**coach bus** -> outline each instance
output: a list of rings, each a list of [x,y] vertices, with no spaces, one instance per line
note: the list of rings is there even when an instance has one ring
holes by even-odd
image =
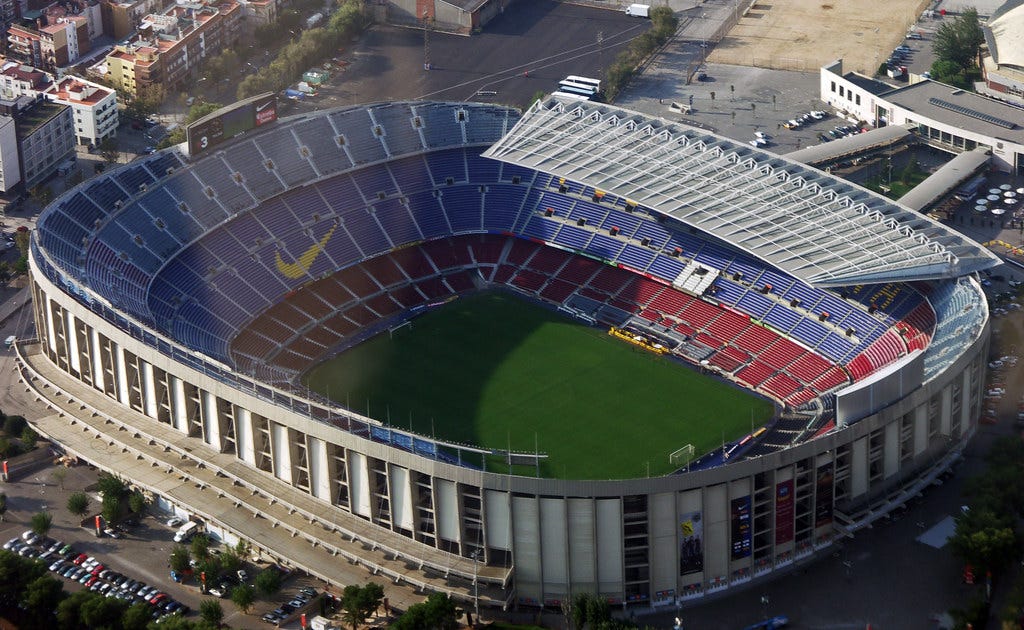
[[[586,93],[592,96],[597,94],[598,90],[594,87],[590,85],[567,80],[563,80],[559,82],[559,89],[577,91],[581,93]]]
[[[569,75],[563,80],[583,85],[592,87],[596,93],[601,91],[601,80],[587,77],[573,75]]]
[[[555,96],[574,100],[585,101],[590,101],[592,96],[586,95],[582,95],[577,93],[566,91],[565,88],[561,88],[552,93]]]
[[[563,86],[559,85],[558,92],[571,94],[582,97],[587,100],[591,100],[596,96],[594,92],[586,89],[578,88],[567,86]]]

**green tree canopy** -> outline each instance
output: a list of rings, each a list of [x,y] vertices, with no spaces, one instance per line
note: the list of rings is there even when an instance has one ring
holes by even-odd
[[[67,508],[72,515],[83,517],[88,513],[90,505],[90,501],[87,495],[83,492],[75,492],[68,497]]]
[[[944,21],[937,31],[932,43],[933,51],[940,60],[951,61],[961,68],[968,68],[976,64],[981,46],[984,42],[984,38],[976,8],[969,8],[959,16],[951,20]]]
[[[200,604],[200,615],[203,620],[215,626],[219,626],[224,617],[224,613],[220,603],[218,600],[206,598]]]
[[[249,610],[255,602],[255,589],[249,585],[243,584],[234,587],[231,592],[230,599],[244,614],[248,614]]]
[[[355,630],[367,620],[371,614],[381,606],[384,595],[383,587],[378,584],[372,582],[363,586],[355,585],[347,585],[342,593],[341,602],[343,620]]]
[[[41,627],[47,625],[42,622],[50,619],[61,601],[67,595],[63,590],[63,583],[48,575],[43,575],[27,583],[22,600],[25,610],[39,622]]]
[[[192,539],[190,545],[191,555],[199,561],[205,560],[209,557],[210,539],[205,533],[197,533]]]
[[[986,510],[971,509],[969,513],[960,515],[957,519],[954,536],[950,540],[951,548],[960,559],[974,568],[976,574],[984,575],[988,570],[997,573],[1003,570],[1019,553],[1019,542],[1013,527],[1006,524],[1005,520]]]
[[[149,624],[152,620],[152,612],[147,603],[141,602],[137,602],[129,607],[125,612],[122,618],[123,630],[146,630]]]
[[[453,600],[443,593],[431,593],[426,601],[410,606],[406,612],[391,626],[393,630],[453,630],[458,627],[458,611]]]
[[[256,575],[254,583],[256,590],[261,596],[268,597],[276,593],[281,587],[282,580],[279,572],[272,568],[267,568],[262,570]]]
[[[53,519],[52,514],[44,511],[35,513],[31,518],[31,527],[32,531],[41,536],[45,536],[48,533],[52,526]]]
[[[169,560],[171,569],[179,573],[182,573],[190,569],[190,563],[191,557],[189,549],[183,545],[175,545],[170,555]]]

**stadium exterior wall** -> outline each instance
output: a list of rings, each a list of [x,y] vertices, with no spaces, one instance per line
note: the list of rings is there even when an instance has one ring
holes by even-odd
[[[829,546],[838,535],[867,524],[915,493],[952,461],[971,435],[980,416],[989,339],[989,322],[939,375],[894,404],[850,426],[780,452],[711,469],[652,479],[580,481],[515,477],[474,470],[429,459],[354,435],[253,395],[178,362],[106,321],[40,273],[33,274],[32,290],[40,350],[59,370],[105,394],[113,404],[147,415],[244,462],[321,500],[326,518],[334,522],[371,522],[383,540],[405,537],[410,557],[430,566],[439,549],[470,558],[480,548],[485,566],[513,568],[515,578],[505,586],[518,605],[557,605],[572,593],[593,591],[621,604],[666,605],[722,591],[773,571]],[[256,446],[260,435],[269,436],[267,444]]]

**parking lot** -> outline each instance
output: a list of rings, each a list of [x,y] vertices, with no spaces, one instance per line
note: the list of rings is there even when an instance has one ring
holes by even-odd
[[[491,102],[527,107],[537,93],[549,93],[556,89],[558,81],[568,75],[597,76],[633,38],[650,28],[650,21],[629,17],[620,10],[596,8],[543,0],[518,3],[488,24],[482,32],[471,37],[432,32],[425,48],[423,31],[380,25],[371,29],[350,48],[338,51],[346,70],[336,74],[313,96],[300,101],[291,101],[284,115],[353,104],[408,99]]]
[[[4,522],[0,522],[0,541],[24,543],[23,535],[29,528],[32,515],[42,510],[53,514],[53,524],[46,544],[25,545],[33,550],[22,555],[40,555],[59,541],[60,545],[45,560],[47,566],[54,566],[59,560],[64,563],[60,568],[65,590],[72,592],[86,587],[109,597],[118,597],[130,603],[153,600],[153,611],[164,610],[173,599],[194,617],[204,596],[200,594],[196,576],[179,583],[171,578],[169,560],[178,526],[166,524],[170,515],[154,513],[138,519],[136,523],[125,527],[117,539],[108,536],[96,537],[92,530],[80,526],[78,520],[66,508],[67,497],[75,491],[87,491],[94,509],[100,504],[90,489],[96,482],[97,472],[84,464],[69,468],[61,490],[53,476],[54,467],[50,465],[21,477],[16,466],[12,468],[12,481],[2,487],[8,498],[8,508]],[[277,609],[291,622],[280,627],[298,627],[299,603],[319,613],[320,607],[310,594],[323,592],[322,585],[304,576],[292,574],[285,581],[281,591],[267,601],[258,599],[248,615],[242,614],[227,597],[227,589],[219,589],[219,582],[208,585],[225,596],[220,601],[225,614],[224,623],[233,628],[268,628],[261,617]],[[256,573],[267,565],[247,561],[243,566],[247,583],[251,584]],[[232,588],[238,581],[236,576],[227,585]],[[216,544],[210,547],[215,554],[220,548]],[[61,554],[57,553],[65,546],[72,548]]]

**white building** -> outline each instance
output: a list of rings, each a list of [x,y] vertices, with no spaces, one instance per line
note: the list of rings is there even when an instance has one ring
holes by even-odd
[[[895,87],[862,75],[842,72],[842,59],[820,68],[820,98],[845,116],[877,125],[915,125],[921,138],[936,146],[957,153],[981,146],[991,149],[991,166],[1006,172],[1024,174],[1024,128],[1020,109],[994,99],[930,80],[925,80],[902,87]]]
[[[76,141],[78,145],[86,146],[91,145],[96,146],[106,138],[115,137],[119,123],[119,115],[116,100],[116,91],[79,77],[66,76],[56,81],[52,75],[26,65],[10,62],[0,67],[0,97],[11,99],[23,96],[34,97],[43,94],[47,99],[72,107]]]
[[[16,128],[13,118],[6,116],[0,116],[0,191],[5,193],[18,185],[21,181],[20,162],[18,156],[18,146]]]
[[[92,82],[76,77],[67,76],[50,84],[45,93],[47,98],[69,106],[73,110],[73,114],[76,142],[80,145],[91,145],[96,146],[105,139],[116,136],[119,118],[115,91]]]

